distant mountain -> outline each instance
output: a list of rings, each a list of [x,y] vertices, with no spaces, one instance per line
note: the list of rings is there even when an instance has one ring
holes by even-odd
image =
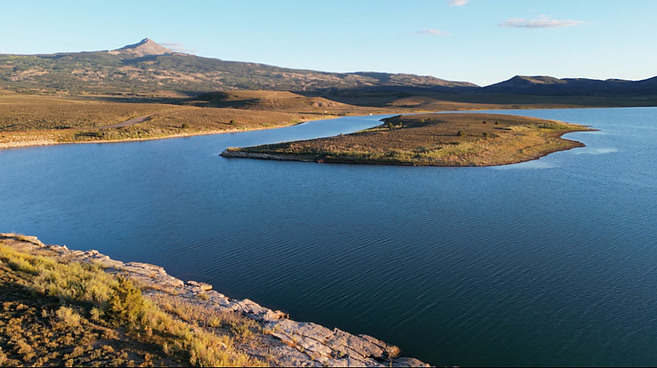
[[[151,55],[160,55],[173,54],[173,51],[160,45],[153,41],[148,38],[145,38],[138,43],[130,45],[128,45],[116,50],[108,51],[108,53],[116,55],[121,54],[128,54],[133,55],[137,57],[141,57]]]
[[[414,87],[431,88],[476,87],[473,83],[449,81],[433,77],[408,74],[370,73],[366,72],[350,73],[333,73],[285,68],[254,63],[227,61],[175,52],[147,38],[138,43],[109,51],[62,53],[43,55],[0,55],[0,89],[28,92],[101,93],[116,94],[161,94],[174,92],[189,95],[196,95],[207,92],[236,89],[307,91],[329,89],[341,89],[375,87]]]
[[[546,95],[620,95],[657,94],[657,77],[638,81],[632,81],[617,79],[597,80],[593,79],[573,78],[560,79],[547,76],[516,76],[508,80],[481,88],[480,91],[490,93]]]
[[[598,96],[637,95],[657,95],[657,77],[640,81],[629,81],[616,79],[600,80],[572,78],[562,79],[546,76],[517,76],[503,82],[484,87],[480,87],[472,83],[451,81],[427,76],[370,72],[336,73],[286,68],[255,63],[228,61],[176,52],[146,38],[139,42],[115,50],[41,55],[0,55],[0,89],[9,91],[84,94],[101,94],[155,96],[196,96],[210,92],[234,90],[271,90],[326,94],[368,95],[372,92],[417,94],[426,93],[545,95],[569,96],[574,95]]]

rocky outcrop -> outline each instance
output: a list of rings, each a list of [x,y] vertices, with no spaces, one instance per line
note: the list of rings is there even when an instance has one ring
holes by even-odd
[[[354,335],[336,328],[332,330],[318,324],[291,320],[287,314],[281,311],[268,309],[248,299],[239,300],[230,298],[213,289],[210,284],[194,281],[184,281],[167,274],[163,267],[145,263],[117,261],[94,250],[87,251],[71,250],[65,246],[44,244],[35,237],[0,233],[0,239],[12,239],[20,242],[22,248],[30,248],[31,253],[52,255],[64,261],[93,262],[103,266],[107,272],[120,274],[141,285],[145,295],[164,293],[174,295],[196,304],[219,311],[231,311],[239,313],[253,320],[259,324],[268,343],[266,349],[272,360],[283,366],[319,367],[324,366],[357,366],[374,367],[393,366],[397,367],[412,366],[430,366],[416,359],[402,356],[399,348],[367,335]]]

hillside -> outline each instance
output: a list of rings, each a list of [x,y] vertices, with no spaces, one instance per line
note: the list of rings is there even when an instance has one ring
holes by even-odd
[[[289,92],[255,91],[233,91],[217,95],[205,95],[193,100],[185,100],[184,104],[156,103],[142,103],[117,99],[41,96],[18,94],[0,95],[0,149],[15,147],[96,141],[120,141],[149,139],[230,132],[288,126],[304,121],[356,114],[361,115],[372,113],[389,113],[389,110],[354,106],[335,102],[317,97],[305,97]]]
[[[223,92],[214,92],[201,95],[194,99],[185,102],[185,104],[203,107],[232,108],[254,110],[281,111],[305,111],[305,112],[342,114],[348,112],[353,112],[359,108],[348,104],[333,101],[322,97],[308,97],[295,93],[284,91],[240,90],[234,90]],[[367,109],[369,113],[373,109]]]
[[[632,81],[616,79],[599,80],[580,78],[568,78],[562,79],[546,76],[516,76],[508,80],[481,88],[480,91],[490,93],[518,94],[518,93],[538,95],[575,95],[580,96],[603,95],[653,95],[657,94],[657,77],[638,81]]]
[[[465,87],[475,87],[473,83],[446,81],[435,77],[406,74],[371,73],[333,73],[285,68],[254,63],[229,61],[202,57],[184,53],[174,52],[147,38],[138,43],[115,50],[41,55],[0,55],[0,88],[26,93],[49,93],[135,95],[168,95],[172,92],[185,96],[197,95],[204,92],[239,89],[258,90],[281,90],[300,91],[336,88],[348,88],[394,86],[417,86],[434,88]]]
[[[309,96],[321,96],[352,104],[364,94],[384,94],[389,101],[391,94],[403,93],[409,95],[436,94],[449,94],[451,101],[482,103],[501,103],[489,95],[505,95],[503,103],[518,103],[518,95],[543,96],[628,97],[633,99],[623,105],[653,105],[652,100],[645,102],[645,96],[657,96],[657,77],[639,81],[632,81],[616,79],[600,80],[577,78],[560,79],[547,76],[516,76],[506,81],[483,87],[467,82],[450,81],[430,76],[369,72],[337,73],[287,68],[248,62],[228,61],[176,52],[146,38],[141,41],[115,50],[35,55],[16,55],[0,54],[0,90],[30,94],[105,95],[146,98],[185,98],[218,91],[245,90],[292,91]],[[466,101],[462,96],[476,96],[475,100]],[[382,107],[381,104],[355,104]],[[596,105],[609,105],[609,101],[604,101]],[[555,103],[546,99],[547,104]]]

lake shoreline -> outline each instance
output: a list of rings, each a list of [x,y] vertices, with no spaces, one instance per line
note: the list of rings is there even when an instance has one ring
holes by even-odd
[[[131,138],[108,140],[63,141],[58,141],[41,135],[52,131],[45,130],[6,132],[3,133],[11,135],[16,134],[27,134],[21,140],[2,142],[8,138],[0,138],[0,150],[74,144],[113,143],[119,143],[136,142],[180,138],[208,135],[213,135],[231,133],[235,133],[282,128],[319,120],[332,120],[347,117],[365,117],[369,115],[349,115],[343,116],[329,115],[303,121],[273,126],[242,129],[222,130],[212,130],[184,133],[180,133],[162,136],[138,138]],[[587,106],[566,107],[562,106],[539,107],[538,110],[567,109],[624,108],[623,106],[607,106],[603,107]],[[414,112],[402,113],[390,113],[387,115],[395,115],[402,114],[406,115],[430,113],[468,113],[460,110],[428,111],[419,110]],[[507,110],[515,110],[511,108],[504,108],[492,109],[482,107],[471,109],[465,111],[498,111],[501,113]],[[534,108],[527,106],[519,106],[518,110],[529,110]]]
[[[586,145],[580,142],[567,139],[563,139],[574,143],[573,147],[568,147],[547,151],[543,153],[520,160],[512,162],[478,165],[439,165],[417,164],[391,161],[387,162],[374,160],[367,161],[363,160],[351,160],[335,158],[329,158],[317,159],[310,155],[294,155],[290,154],[286,155],[281,154],[255,153],[239,151],[233,151],[225,150],[219,156],[226,158],[243,158],[278,161],[293,161],[311,163],[353,164],[354,165],[382,165],[403,166],[420,167],[424,166],[445,167],[493,167],[511,165],[527,162],[539,159],[553,153],[570,150],[571,149],[585,147]],[[597,131],[594,129],[590,130],[580,130],[566,131],[559,135],[559,139],[563,135],[576,132]]]
[[[160,137],[151,137],[131,139],[103,140],[94,140],[70,142],[62,142],[43,139],[35,139],[34,141],[14,142],[0,142],[0,150],[50,146],[88,144],[110,144],[148,141],[181,138],[185,138],[197,136],[214,135],[255,131],[266,130],[289,127],[305,123],[305,122],[277,126],[247,129],[220,130],[212,131],[207,131],[169,135]],[[333,118],[327,118],[326,120],[338,118],[337,116]]]
[[[201,132],[185,134],[178,134],[160,137],[154,137],[131,139],[105,140],[70,142],[62,142],[43,139],[36,139],[33,141],[5,142],[0,142],[0,150],[19,148],[40,147],[49,146],[84,144],[105,144],[135,142],[169,139],[191,137],[195,136],[210,135],[233,133],[251,131],[271,129],[290,126],[292,125],[283,125],[285,126],[275,127],[257,128],[246,130],[225,130]]]
[[[367,335],[354,335],[336,328],[332,329],[310,322],[298,322],[290,319],[286,313],[266,308],[248,299],[239,300],[230,298],[212,289],[212,285],[194,281],[183,281],[168,274],[162,267],[146,263],[117,261],[95,250],[84,251],[69,249],[65,246],[44,244],[37,237],[11,233],[0,233],[0,244],[32,255],[46,255],[64,263],[91,263],[99,266],[109,273],[129,278],[143,290],[144,295],[155,299],[163,294],[182,298],[188,303],[222,312],[237,313],[252,320],[260,326],[263,335],[267,335],[267,345],[255,347],[253,351],[246,351],[250,355],[265,355],[265,349],[280,366],[396,366],[430,366],[417,359],[403,356],[399,348]]]

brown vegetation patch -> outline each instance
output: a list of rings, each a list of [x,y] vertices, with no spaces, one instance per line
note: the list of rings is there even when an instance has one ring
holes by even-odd
[[[64,98],[44,96],[6,95],[0,97],[0,133],[9,132],[44,130],[64,130],[96,127],[121,122],[135,117],[149,114],[159,111],[179,108],[175,105],[146,103],[126,103]]]
[[[0,148],[16,147],[92,141],[117,141],[149,139],[267,128],[291,125],[302,121],[333,116],[322,114],[239,109],[186,106],[156,103],[111,102],[95,100],[39,96],[7,95],[0,97]],[[139,116],[147,116],[146,121],[131,126],[121,127],[109,127]]]
[[[34,243],[31,239],[18,236],[2,236],[0,240],[0,365],[17,366],[213,366],[261,366],[261,362],[237,350],[233,343],[234,336],[241,338],[250,327],[237,316],[216,315],[206,323],[203,319],[211,314],[199,306],[191,312],[181,303],[169,302],[165,294],[156,300],[142,295],[141,289],[128,279],[107,273],[97,264],[65,261],[41,251],[27,252]],[[243,326],[240,331],[225,329],[224,334],[214,326]]]
[[[385,113],[390,111],[378,108],[362,106],[356,106],[334,101],[323,97],[309,97],[286,91],[240,90],[215,92],[202,95],[185,103],[197,106],[206,106],[255,110],[304,113],[309,114],[342,115],[378,113]]]
[[[134,103],[127,98],[113,100],[44,96],[10,95],[0,95],[0,148],[18,147],[80,142],[140,140],[260,129],[287,126],[310,120],[336,117],[341,115],[370,113],[373,109],[352,106],[331,101],[318,97],[305,97],[289,92],[255,91],[235,91],[237,92],[211,94],[206,100],[189,101],[183,105],[160,103]],[[136,117],[146,117],[145,121],[129,126],[120,124]]]

